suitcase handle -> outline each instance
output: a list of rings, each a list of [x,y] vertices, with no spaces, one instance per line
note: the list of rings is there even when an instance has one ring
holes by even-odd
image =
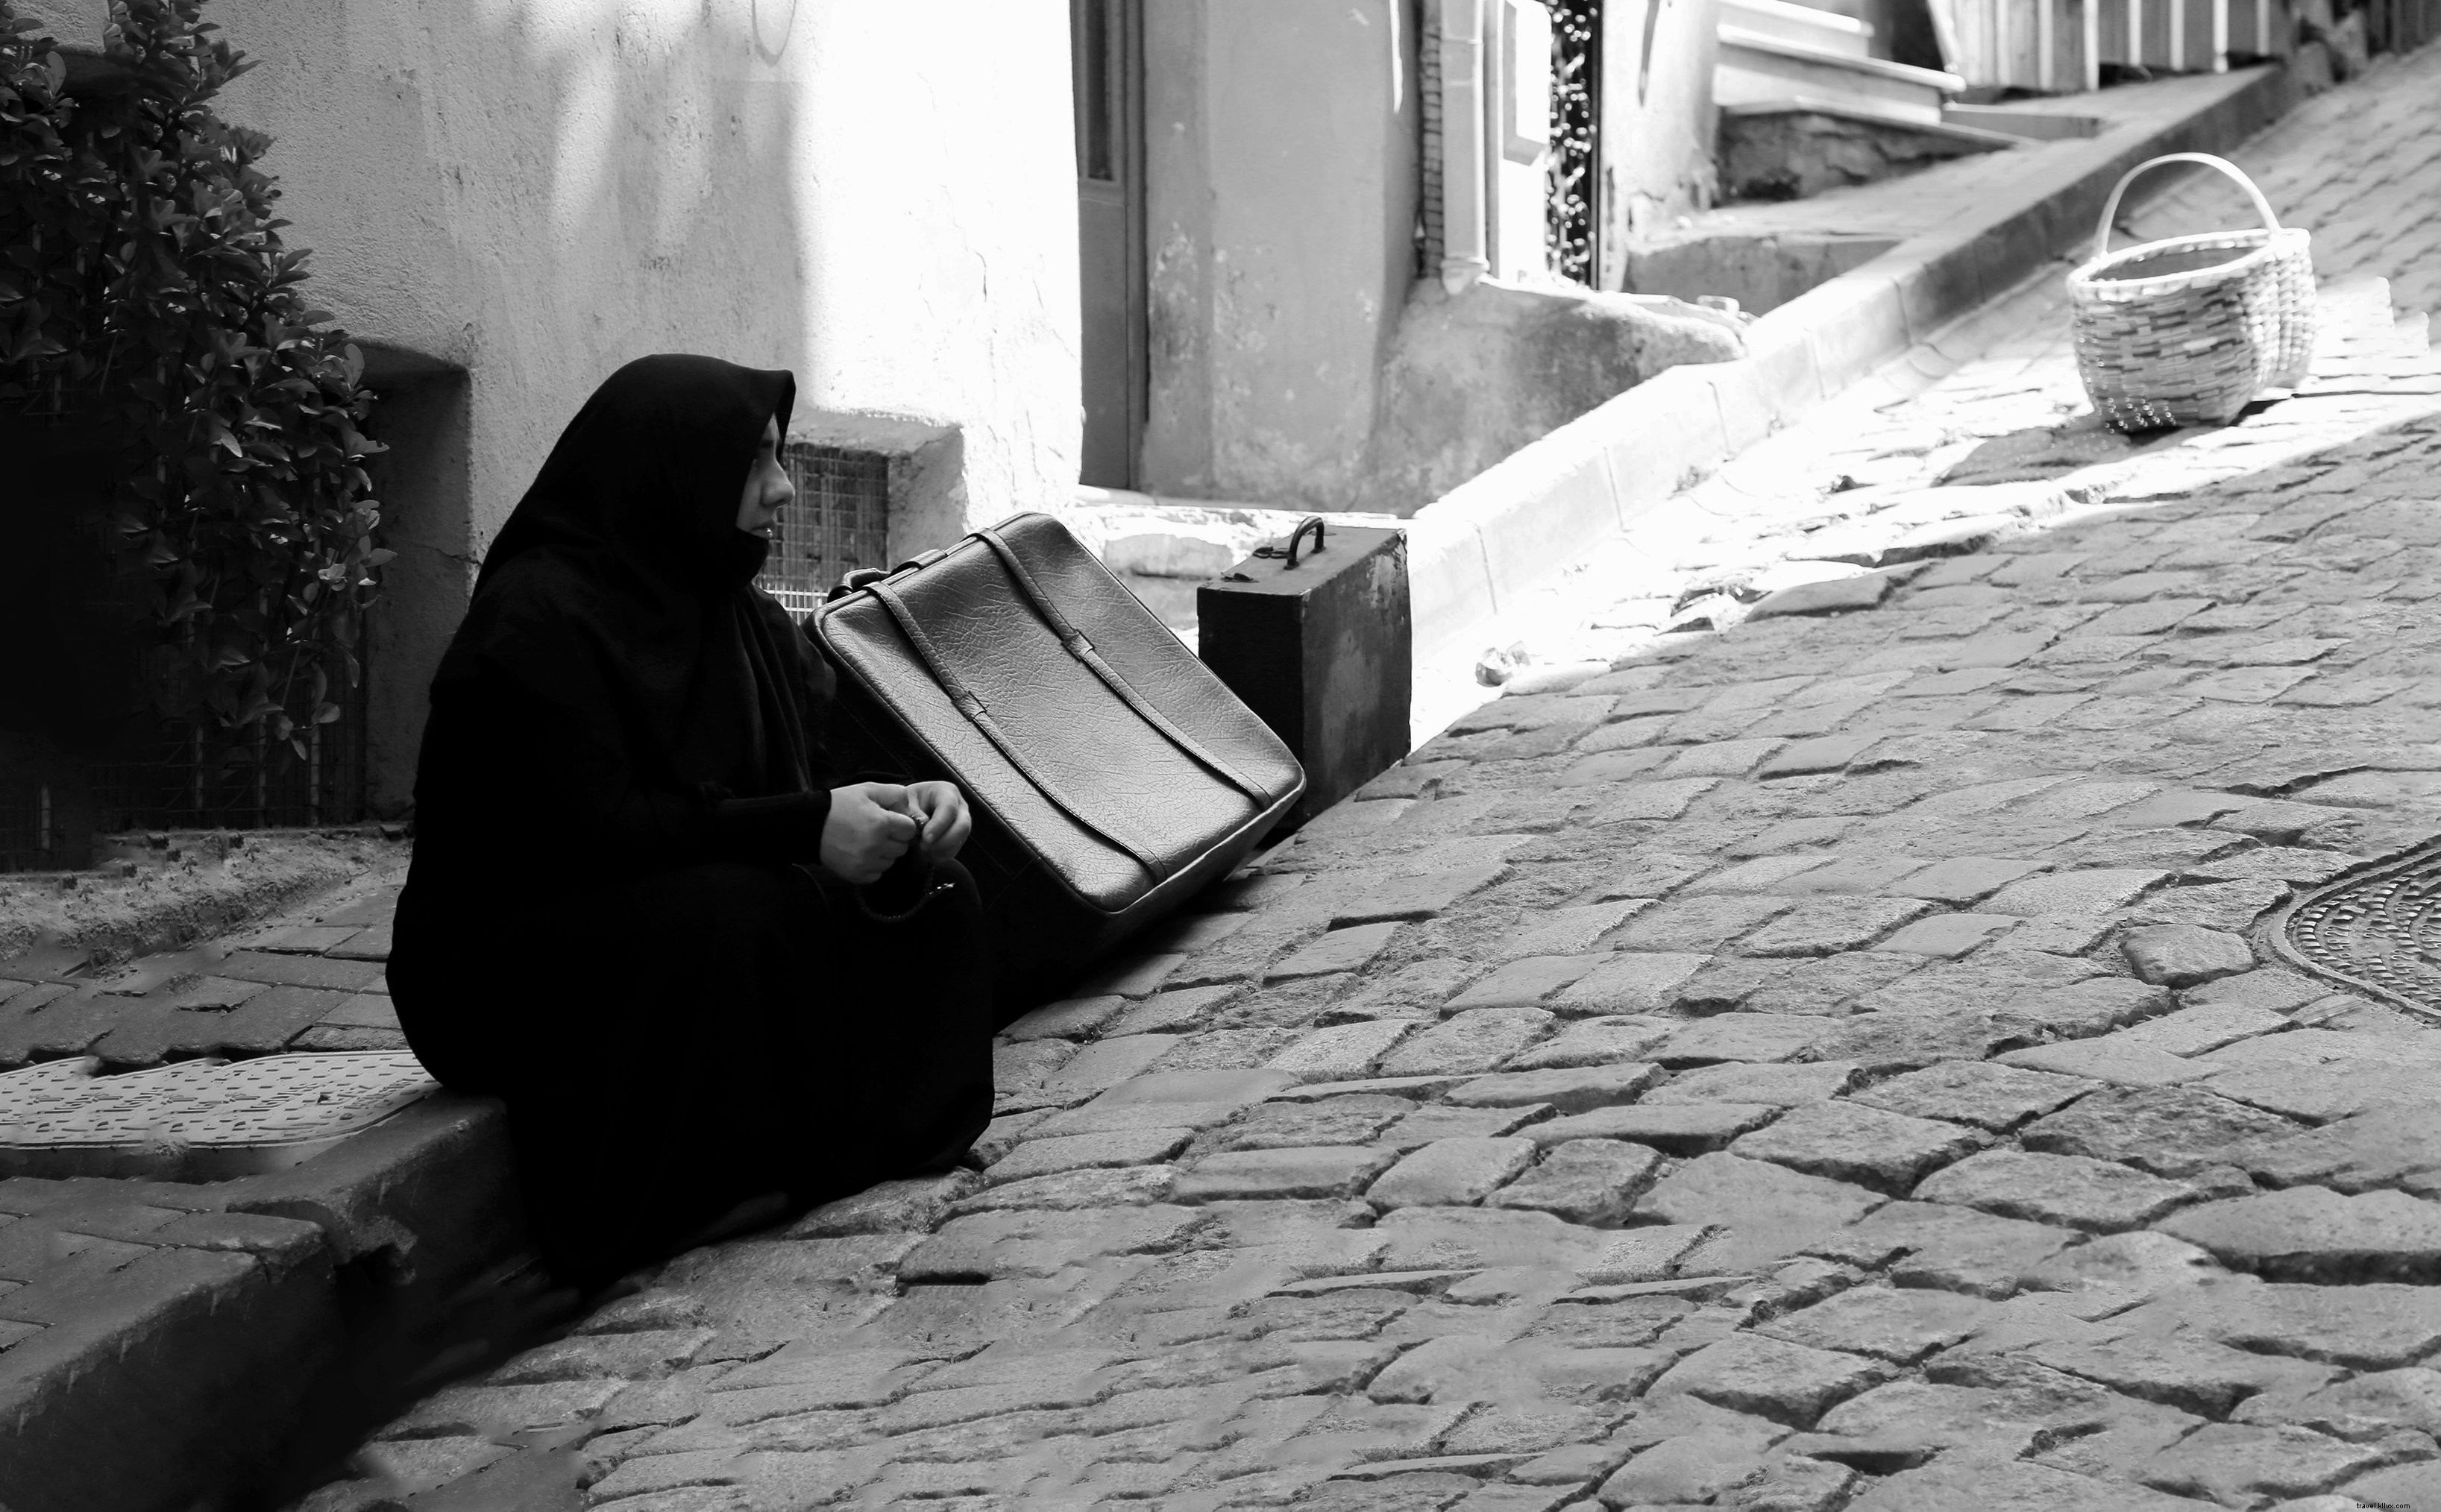
[[[834,602],[867,587],[890,575],[886,569],[867,567],[854,569],[845,574],[825,595],[825,603]]]
[[[1259,558],[1272,559],[1285,557],[1283,570],[1294,570],[1298,564],[1298,547],[1303,536],[1310,529],[1314,536],[1313,550],[1318,553],[1325,549],[1325,521],[1321,515],[1310,515],[1301,521],[1288,539],[1285,549],[1266,545],[1256,549],[1252,555]]]
[[[948,553],[943,549],[932,549],[892,568],[868,567],[850,569],[825,595],[824,603],[834,602],[896,574],[920,569],[940,559]]]

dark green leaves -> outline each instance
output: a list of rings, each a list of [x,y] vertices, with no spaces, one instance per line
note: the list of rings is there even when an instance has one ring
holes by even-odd
[[[224,756],[247,759],[259,741],[291,745],[298,726],[339,717],[327,693],[335,676],[354,684],[356,623],[390,554],[373,545],[378,517],[363,464],[381,448],[360,430],[371,407],[360,351],[302,297],[306,255],[280,243],[276,181],[258,165],[271,139],[217,118],[209,101],[251,64],[200,18],[201,0],[113,0],[107,52],[132,84],[82,99],[68,93],[65,64],[38,25],[0,1],[0,408],[103,421],[135,441],[110,523],[123,569],[149,583],[148,693],[162,714],[211,729]]]

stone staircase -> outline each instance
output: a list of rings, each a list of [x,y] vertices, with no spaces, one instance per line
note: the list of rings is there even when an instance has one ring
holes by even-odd
[[[1802,108],[1824,114],[1858,114],[1868,119],[1942,128],[1944,100],[1965,87],[1960,77],[1871,56],[1871,27],[1851,17],[1781,0],[1723,0],[1717,29],[1719,47],[1714,82],[1715,102],[1727,109],[1760,107]]]

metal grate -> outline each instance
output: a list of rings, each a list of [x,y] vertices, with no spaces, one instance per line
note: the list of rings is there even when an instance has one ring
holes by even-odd
[[[1547,172],[1546,246],[1551,270],[1588,287],[1597,283],[1599,267],[1598,192],[1601,0],[1552,0],[1552,149]]]
[[[793,614],[810,613],[832,585],[857,567],[888,567],[889,459],[885,455],[804,441],[791,441],[787,448],[787,464],[798,495],[782,513],[770,558],[757,583]]]
[[[2441,1016],[2441,842],[2431,843],[2404,857],[2343,877],[2309,893],[2293,904],[2272,931],[2277,949],[2298,965],[2430,1017]]]
[[[134,759],[98,765],[88,769],[95,823],[99,830],[185,828],[282,828],[359,822],[365,816],[365,757],[366,691],[361,678],[355,689],[340,695],[341,718],[306,730],[307,755],[300,759],[283,744],[224,764],[190,726],[162,726],[146,740]]]
[[[92,762],[83,766],[86,809],[79,812],[95,830],[297,828],[358,822],[366,817],[366,694],[362,683],[342,696],[339,720],[306,730],[307,755],[301,759],[282,744],[223,764],[189,726],[162,723],[128,739],[114,758]],[[52,869],[62,864],[58,852],[70,818],[59,805],[73,799],[22,774],[0,775],[0,873]]]
[[[31,783],[0,785],[0,872],[38,870],[51,866],[54,838],[51,833],[50,796],[47,787]]]
[[[232,1065],[217,1059],[190,1060],[125,1074],[99,1075],[96,1057],[44,1062],[0,1076],[0,1176],[146,1176],[159,1179],[215,1180],[291,1167],[440,1089],[411,1053],[269,1054]]]

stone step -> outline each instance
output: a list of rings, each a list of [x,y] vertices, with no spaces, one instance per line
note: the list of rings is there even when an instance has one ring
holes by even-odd
[[[2099,134],[2105,123],[2100,117],[2036,106],[1952,104],[1944,105],[1943,118],[1954,125],[1968,126],[2025,139],[2043,141],[2091,137]]]
[[[1852,57],[1871,57],[1870,44],[1875,30],[1869,23],[1838,13],[1784,0],[1722,0],[1718,20],[1721,24]]]
[[[1764,103],[1799,95],[1860,108],[1879,107],[1912,121],[1939,126],[1944,98],[1966,87],[1959,76],[1868,57],[1858,57],[1763,33],[1724,21],[1718,27],[1719,52],[1714,83],[1715,102],[1725,107]]]
[[[1932,142],[1944,142],[1978,151],[2005,150],[2018,146],[2026,138],[1944,117],[1926,121],[1909,107],[1867,100],[1832,99],[1799,93],[1763,101],[1723,106],[1723,115],[1745,119],[1783,115],[1819,115],[1855,123],[1899,129]]]

